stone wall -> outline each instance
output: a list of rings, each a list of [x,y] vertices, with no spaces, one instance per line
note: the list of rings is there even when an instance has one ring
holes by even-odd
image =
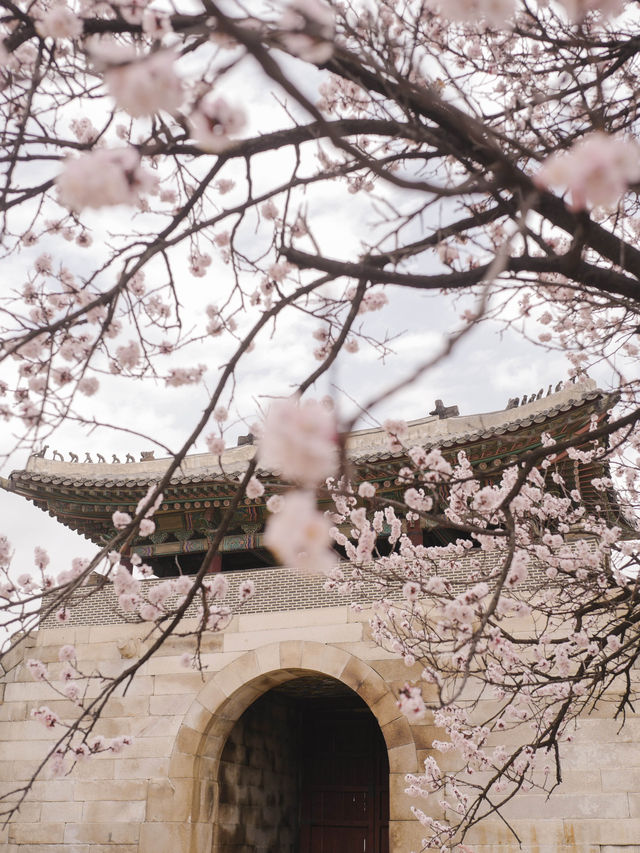
[[[225,803],[219,796],[225,744],[242,714],[272,687],[300,675],[318,674],[332,677],[354,690],[374,714],[387,745],[390,769],[390,851],[398,853],[421,849],[422,830],[410,811],[415,803],[404,794],[406,772],[417,772],[435,739],[443,735],[425,720],[414,726],[399,714],[394,695],[407,679],[420,675],[370,641],[367,613],[340,606],[235,615],[225,633],[206,637],[201,651],[205,674],[183,669],[179,658],[190,648],[188,639],[171,638],[144,667],[125,692],[121,688],[110,700],[95,731],[109,738],[126,733],[134,743],[117,755],[108,752],[77,764],[69,774],[53,778],[44,770],[15,819],[0,832],[0,844],[6,853],[212,853],[215,827],[225,824]],[[522,849],[501,821],[485,821],[474,829],[468,841],[481,853],[640,853],[640,719],[630,716],[624,729],[611,716],[611,707],[606,704],[581,723],[566,746],[563,782],[549,800],[535,793],[517,796],[508,807],[509,818],[522,843]],[[83,669],[108,676],[123,671],[150,643],[147,625],[89,624],[42,629],[8,660],[0,688],[0,782],[5,791],[19,788],[39,766],[58,734],[31,718],[31,710],[46,704],[63,719],[71,719],[75,708],[54,689],[63,687],[57,655],[62,644],[75,644]],[[55,687],[33,680],[24,662],[33,656],[47,662]],[[440,815],[438,802],[429,807],[435,817]]]
[[[299,716],[295,704],[268,691],[249,707],[232,728],[221,755],[219,775],[219,802],[214,843],[214,853],[295,853],[298,835],[299,803]]]

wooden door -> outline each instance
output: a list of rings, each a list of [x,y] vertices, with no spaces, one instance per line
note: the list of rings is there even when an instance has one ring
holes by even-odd
[[[310,711],[305,714],[301,774],[301,853],[388,853],[388,762],[385,744],[376,721],[368,710],[359,708],[349,711]]]

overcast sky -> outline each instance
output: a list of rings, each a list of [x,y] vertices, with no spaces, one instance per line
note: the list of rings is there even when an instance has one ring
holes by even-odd
[[[427,416],[438,397],[466,414],[503,409],[509,397],[534,393],[566,376],[567,365],[559,354],[542,352],[512,332],[501,335],[498,326],[486,324],[469,334],[459,345],[452,356],[372,412],[358,425],[368,426],[392,416],[410,420]],[[448,332],[458,327],[461,306],[453,306],[450,298],[389,288],[389,304],[383,311],[366,316],[368,330],[379,337],[392,336],[392,353],[382,360],[374,349],[363,345],[357,354],[344,354],[330,372],[309,395],[320,397],[329,392],[335,398],[339,413],[349,418],[360,404],[401,379],[415,365],[440,349]],[[165,366],[184,366],[201,362],[209,367],[203,387],[166,388],[163,382],[139,383],[105,377],[99,395],[86,402],[85,411],[102,423],[123,425],[177,450],[199,416],[219,369],[228,356],[230,341],[216,338],[194,346],[189,358],[181,353],[169,357]],[[254,352],[248,355],[239,371],[227,439],[229,444],[252,423],[270,396],[288,394],[317,364],[312,357],[314,323],[297,314],[278,324],[276,335],[264,333]],[[370,199],[364,194],[349,195],[335,181],[307,194],[305,202],[313,211],[316,237],[329,257],[356,259],[364,243],[374,237]],[[14,572],[31,570],[34,545],[46,547],[54,557],[57,571],[66,567],[73,556],[91,554],[94,547],[15,495],[0,493],[1,529],[15,546]],[[100,452],[109,460],[114,452],[122,459],[129,450],[138,460],[140,451],[154,449],[153,441],[108,429],[89,431],[68,423],[47,441],[49,459],[54,448],[68,455]],[[216,257],[206,279],[195,279],[188,273],[186,248],[182,254],[184,319],[186,325],[201,318],[207,303],[216,301],[231,271]],[[244,88],[252,132],[282,126],[281,116],[267,87],[251,85],[256,69],[244,68],[225,79],[226,91]],[[70,244],[62,246],[66,263],[76,272],[89,269],[100,258],[99,235],[124,229],[131,212],[121,208],[94,214],[94,248],[88,253]],[[264,156],[256,175],[256,192],[287,175],[289,152]],[[36,255],[48,247],[46,243],[25,251],[11,264],[5,263],[5,281],[20,283]],[[410,205],[411,200],[381,183],[375,193],[397,205]],[[12,454],[1,475],[25,466],[26,453]],[[315,98],[320,75],[310,72],[305,79],[308,94]],[[5,427],[2,445],[6,450],[12,443],[11,431]],[[419,268],[411,271],[435,272],[438,262],[432,259],[433,269]],[[296,74],[301,63],[288,60]],[[52,242],[51,249],[59,253],[61,247]],[[205,450],[202,440],[196,449]]]

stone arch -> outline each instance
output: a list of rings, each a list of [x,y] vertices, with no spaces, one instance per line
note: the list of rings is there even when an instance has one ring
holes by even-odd
[[[395,801],[402,796],[405,774],[418,771],[417,751],[410,725],[398,709],[396,700],[388,684],[370,665],[343,649],[312,641],[284,641],[270,644],[248,652],[219,671],[202,687],[186,714],[175,740],[167,779],[150,781],[145,822],[141,825],[139,853],[159,853],[170,850],[176,853],[209,853],[212,845],[212,834],[217,798],[217,776],[221,753],[229,733],[244,711],[258,698],[273,687],[300,676],[317,674],[334,678],[349,687],[362,699],[378,722],[387,747],[390,773],[390,801],[391,825],[399,810]]]

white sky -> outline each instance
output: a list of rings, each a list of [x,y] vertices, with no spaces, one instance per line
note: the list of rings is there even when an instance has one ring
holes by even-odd
[[[414,419],[427,415],[438,397],[447,405],[458,404],[461,414],[504,409],[509,397],[534,393],[566,376],[567,367],[561,355],[534,348],[512,332],[499,336],[497,326],[485,325],[468,335],[449,359],[370,414],[381,421],[390,416]],[[378,313],[366,316],[367,328],[380,336],[404,334],[393,343],[394,354],[381,361],[376,352],[363,346],[356,355],[345,354],[310,397],[332,393],[340,411],[350,417],[354,410],[352,400],[363,402],[402,378],[407,370],[441,347],[444,334],[458,327],[458,311],[444,297],[389,288],[390,306]],[[162,382],[135,382],[105,378],[99,395],[86,402],[85,411],[104,423],[118,423],[177,449],[200,415],[207,398],[205,388],[166,388]],[[297,317],[279,324],[275,337],[263,336],[238,373],[227,444],[234,444],[237,434],[245,432],[268,396],[287,394],[315,365],[311,350],[318,344],[309,336],[315,325]],[[0,492],[0,533],[5,532],[15,548],[14,572],[31,571],[34,545],[46,546],[54,559],[56,572],[66,567],[73,556],[92,554],[93,546],[17,496]],[[349,195],[335,183],[329,183],[303,200],[313,211],[317,237],[328,256],[354,260],[373,231],[367,195]],[[154,448],[152,442],[110,430],[88,431],[67,423],[53,438],[45,440],[52,449],[79,454],[100,452],[109,460],[114,452],[122,459],[128,450],[138,459],[140,451]],[[252,128],[263,131],[285,125],[266,84],[255,85],[255,69],[242,69],[225,81],[222,91],[243,87]],[[207,303],[219,301],[229,269],[216,258],[206,279],[193,278],[186,269],[186,252],[182,252],[185,318],[188,323],[201,317]],[[220,338],[196,346],[188,359],[182,352],[168,358],[167,366],[185,366],[203,361],[209,368],[205,383],[212,388],[219,367],[226,359],[229,345]],[[275,179],[286,179],[289,155],[285,152],[263,157],[255,179],[266,187]],[[121,209],[92,215],[95,248],[99,232],[127,229],[129,213]],[[4,279],[19,287],[31,262],[47,245],[41,244],[5,264]],[[97,247],[89,252],[64,244],[65,263],[78,273],[97,261]],[[27,455],[14,453],[1,474],[24,466]],[[309,73],[304,82],[310,96],[315,97],[320,74]],[[397,204],[400,200],[397,191],[381,184],[375,192]],[[10,430],[4,428],[2,447],[11,444]],[[302,65],[289,59],[295,74]],[[233,201],[232,194],[220,201]]]

